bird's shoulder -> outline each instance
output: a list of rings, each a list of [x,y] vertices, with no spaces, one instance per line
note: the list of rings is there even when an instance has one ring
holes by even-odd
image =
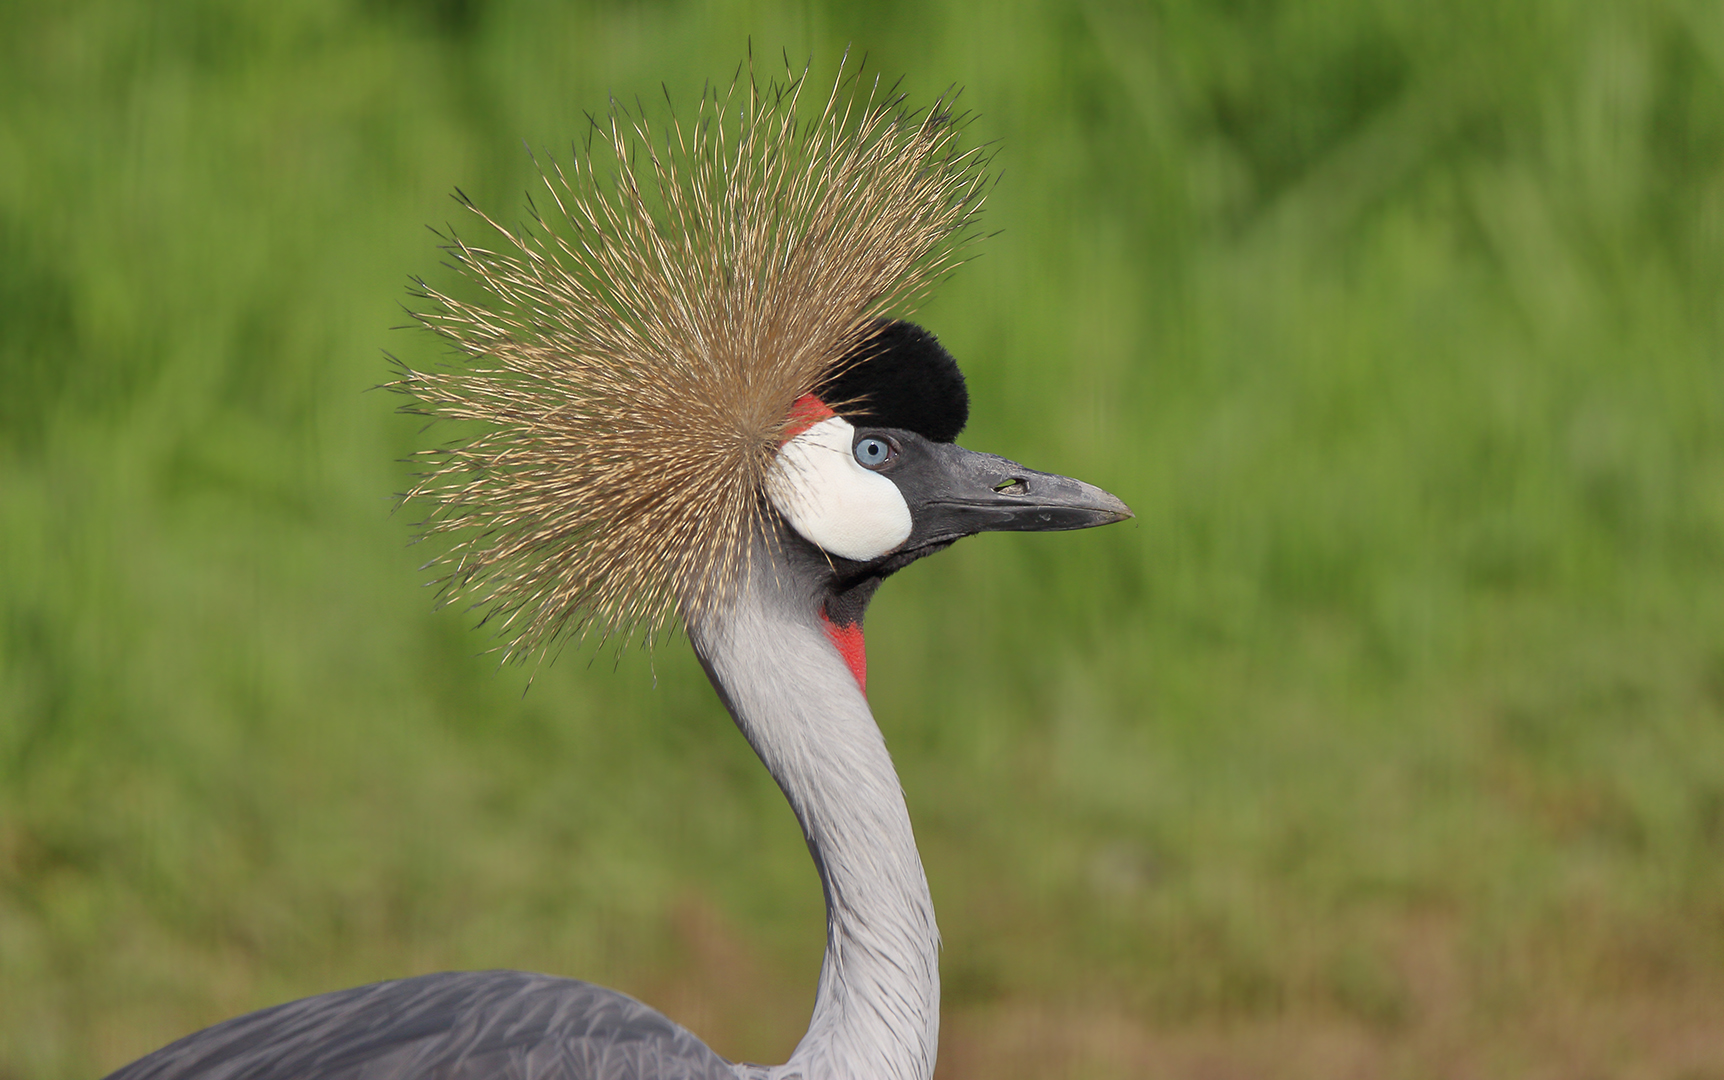
[[[680,1025],[629,996],[587,982],[512,971],[437,973],[347,989],[282,1004],[228,1020],[184,1038],[113,1073],[107,1080],[530,1080],[733,1080],[739,1072]]]

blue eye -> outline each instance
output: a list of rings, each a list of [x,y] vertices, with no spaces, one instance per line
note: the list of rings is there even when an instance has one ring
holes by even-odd
[[[867,468],[877,469],[884,465],[895,456],[895,450],[887,440],[877,437],[867,436],[857,440],[854,446],[853,453],[858,463]]]

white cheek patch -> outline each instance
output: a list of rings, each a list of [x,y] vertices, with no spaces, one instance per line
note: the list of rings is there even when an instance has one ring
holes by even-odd
[[[804,538],[831,554],[857,561],[868,561],[899,548],[911,534],[911,513],[896,485],[889,478],[860,466],[852,454],[854,427],[841,417],[829,417],[786,442],[775,458],[767,477],[766,491],[773,505]]]

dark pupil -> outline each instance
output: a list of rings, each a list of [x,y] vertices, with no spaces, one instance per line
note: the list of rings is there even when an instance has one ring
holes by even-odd
[[[887,447],[882,440],[870,438],[863,440],[858,444],[857,451],[858,460],[865,465],[876,465],[882,463],[887,455]]]

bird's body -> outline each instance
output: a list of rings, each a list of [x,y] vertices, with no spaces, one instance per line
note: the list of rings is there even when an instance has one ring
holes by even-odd
[[[612,212],[589,191],[565,215],[586,238],[557,252],[517,236],[513,258],[457,244],[458,256],[497,299],[495,309],[466,306],[432,292],[443,309],[424,320],[494,367],[450,376],[408,372],[402,385],[435,415],[486,420],[499,432],[455,451],[419,490],[440,502],[434,529],[479,526],[448,578],[531,643],[570,625],[652,623],[654,596],[672,602],[719,697],[792,806],[820,875],[827,908],[827,945],[809,1029],[785,1065],[729,1064],[669,1019],[631,998],[583,982],[510,972],[443,973],[324,994],[216,1024],[119,1070],[109,1080],[715,1080],[931,1080],[939,1042],[939,931],[903,792],[867,699],[862,616],[882,579],[977,531],[1081,529],[1130,517],[1123,503],[1097,488],[956,446],[969,402],[956,362],[927,331],[877,312],[939,260],[929,255],[971,216],[976,180],[947,146],[944,117],[872,140],[879,114],[865,113],[860,136],[817,141],[804,163],[779,153],[798,129],[780,126],[759,160],[789,177],[788,209],[736,192],[744,150],[707,178],[717,191],[686,197],[697,220],[626,219],[620,233],[645,230],[637,266],[615,254],[637,240],[590,232]],[[709,256],[687,238],[726,232],[759,236],[730,248],[748,274],[721,260],[710,278],[685,279],[664,253]],[[713,430],[675,428],[674,402],[700,394],[686,410]],[[720,494],[708,514],[698,501],[702,477]],[[845,198],[870,209],[846,225]],[[642,310],[643,297],[669,289],[663,306]],[[636,269],[640,280],[602,279]],[[698,293],[717,313],[686,301]]]
[[[111,1080],[180,1080],[369,1080],[386,1077],[442,1080],[737,1080],[738,1072],[686,1030],[631,997],[589,983],[510,971],[439,973],[342,990],[279,1005],[229,1020],[184,1038],[112,1074]]]

